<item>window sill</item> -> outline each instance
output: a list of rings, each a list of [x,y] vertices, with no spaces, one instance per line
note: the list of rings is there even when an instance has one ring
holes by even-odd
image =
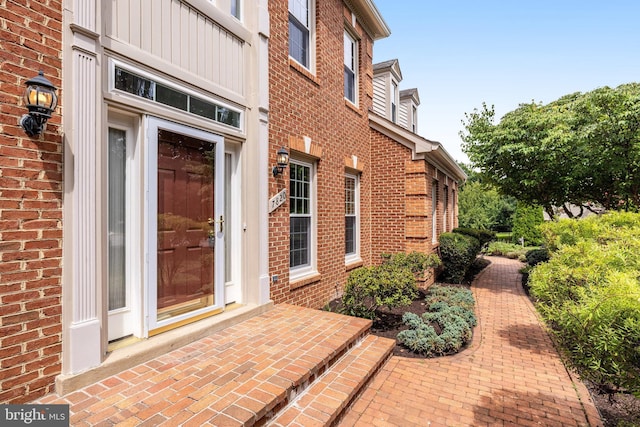
[[[362,259],[351,259],[344,261],[346,262],[345,269],[348,272],[357,268],[361,267],[365,264],[364,263]]]
[[[322,275],[317,272],[313,272],[309,274],[301,277],[295,278],[289,282],[290,290],[294,290],[320,281],[322,279]]]
[[[345,98],[345,106],[356,113],[361,116],[363,116],[363,112],[360,110],[358,106],[353,103],[349,100]]]
[[[312,82],[314,84],[319,87],[319,83],[316,76],[308,69],[306,68],[295,60],[293,58],[289,57],[289,66]]]

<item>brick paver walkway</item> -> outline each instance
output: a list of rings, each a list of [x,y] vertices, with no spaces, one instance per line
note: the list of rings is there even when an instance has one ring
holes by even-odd
[[[488,257],[492,263],[478,277],[473,287],[479,321],[471,347],[458,355],[432,359],[414,359],[393,357],[356,402],[342,421],[341,426],[514,426],[601,426],[602,422],[585,386],[569,374],[560,359],[548,335],[542,328],[532,305],[520,286],[519,262],[501,258]]]

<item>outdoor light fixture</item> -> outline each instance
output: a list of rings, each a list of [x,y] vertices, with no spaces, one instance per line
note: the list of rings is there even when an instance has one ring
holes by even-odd
[[[276,160],[277,165],[273,167],[272,172],[274,177],[277,177],[278,175],[283,173],[284,169],[289,163],[289,153],[283,146],[277,151]]]
[[[41,133],[46,122],[50,117],[57,104],[56,87],[46,78],[41,70],[37,76],[30,79],[25,82],[26,88],[24,97],[26,106],[30,112],[22,116],[20,123],[26,133],[30,137],[36,136]]]

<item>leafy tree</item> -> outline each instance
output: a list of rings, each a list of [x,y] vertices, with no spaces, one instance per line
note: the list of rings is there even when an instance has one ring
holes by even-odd
[[[486,230],[510,230],[512,222],[511,216],[515,210],[515,199],[510,197],[501,195],[494,187],[485,185],[475,181],[465,183],[458,195],[459,217],[459,226],[465,228],[472,228]]]
[[[608,209],[638,209],[640,205],[640,83],[631,83],[614,88],[605,87],[586,93],[575,93],[564,96],[546,105],[534,102],[522,104],[516,109],[508,113],[495,125],[495,109],[484,104],[481,109],[465,114],[464,129],[461,134],[464,143],[463,148],[485,182],[493,185],[500,191],[530,205],[540,205],[552,216],[554,206],[563,206],[571,217],[568,207],[571,203],[591,210],[594,202]]]

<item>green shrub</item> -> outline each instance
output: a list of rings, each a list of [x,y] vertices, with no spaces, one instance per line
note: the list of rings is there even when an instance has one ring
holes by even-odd
[[[467,235],[475,238],[479,241],[481,246],[483,246],[487,243],[496,239],[496,233],[493,231],[477,229],[469,228],[464,228],[460,227],[452,230],[453,233],[457,233]]]
[[[580,220],[564,220],[544,225],[543,232],[552,254],[548,262],[541,263],[531,270],[529,278],[530,290],[538,309],[551,326],[563,351],[569,356],[569,360],[583,378],[590,380],[603,389],[613,390],[618,389],[640,395],[640,214],[614,213],[598,217],[590,217]]]
[[[402,320],[410,329],[402,331],[398,334],[398,341],[412,351],[429,357],[455,353],[472,338],[472,328],[477,322],[473,309],[473,296],[468,289],[453,287],[444,287],[436,285],[430,288],[426,299],[429,310],[421,316],[411,313],[405,313]]]
[[[472,310],[475,303],[472,292],[465,288],[450,286],[433,285],[429,289],[427,294],[425,297],[425,303],[429,306],[438,302],[445,302],[451,305],[457,305],[469,310]]]
[[[454,283],[460,283],[480,250],[480,242],[475,238],[465,234],[455,233],[442,233],[439,238],[440,246],[440,255],[444,266],[444,270],[442,274],[442,280]]]
[[[417,295],[417,288],[414,274],[407,268],[401,268],[392,264],[383,264],[379,266],[361,267],[351,272],[347,280],[342,300],[344,314],[363,318],[374,319],[376,315],[375,311],[380,307],[385,306],[389,308],[394,308],[410,304]]]
[[[533,249],[529,250],[525,253],[525,257],[526,261],[530,266],[534,266],[542,262],[545,262],[549,260],[549,251],[545,248],[541,248],[539,249]]]
[[[384,263],[400,268],[408,268],[414,275],[419,276],[429,269],[439,267],[442,263],[437,254],[428,254],[430,255],[415,251],[408,254],[404,253],[388,254],[382,254],[382,258],[385,260]]]
[[[531,245],[536,246],[542,244],[542,235],[539,227],[544,221],[542,206],[530,206],[522,203],[518,203],[514,214],[513,221],[512,236],[514,244],[520,242],[519,238],[522,238],[525,245]]]
[[[536,249],[539,249],[539,247],[526,246],[524,248],[521,244],[507,243],[500,241],[491,242],[486,249],[482,250],[486,255],[495,256],[500,256],[512,259],[518,259],[522,261],[526,260],[525,256],[528,251]]]

